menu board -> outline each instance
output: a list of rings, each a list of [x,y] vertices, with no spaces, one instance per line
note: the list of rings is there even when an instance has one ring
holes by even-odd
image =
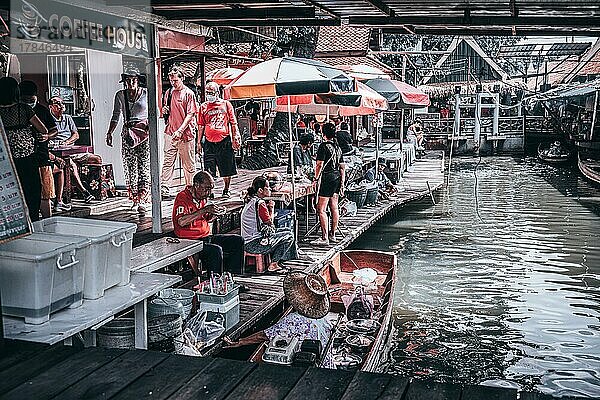
[[[32,230],[27,208],[21,188],[11,156],[5,131],[2,123],[0,119],[0,243],[25,235],[30,234]]]

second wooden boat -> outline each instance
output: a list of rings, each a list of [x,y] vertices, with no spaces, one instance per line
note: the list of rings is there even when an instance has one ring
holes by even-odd
[[[588,179],[600,185],[600,160],[586,156],[586,155],[578,152],[578,166],[581,173]]]
[[[571,157],[571,151],[564,147],[560,142],[556,141],[546,148],[541,142],[538,146],[538,157],[543,161],[553,164],[558,164],[567,162]]]

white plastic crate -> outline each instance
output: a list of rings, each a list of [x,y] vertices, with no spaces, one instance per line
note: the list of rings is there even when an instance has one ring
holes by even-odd
[[[8,242],[0,245],[0,289],[2,293],[2,314],[20,317],[24,317],[26,323],[35,324],[40,324],[48,321],[51,313],[67,307],[76,307],[82,305],[84,281],[84,270],[82,260],[90,244],[90,240],[82,237],[62,235],[50,235],[42,233],[35,233],[26,237]]]
[[[208,320],[215,320],[218,316],[215,314],[220,314],[224,319],[223,325],[227,331],[238,323],[240,318],[239,300],[239,296],[235,296],[230,300],[223,304],[210,303],[204,302],[200,303],[198,312],[208,311]]]
[[[53,217],[33,223],[34,231],[52,233],[63,235],[74,235],[89,238],[91,242],[90,249],[84,262],[85,268],[85,275],[84,298],[89,299],[96,299],[103,296],[105,290],[116,285],[127,285],[130,280],[130,268],[133,236],[138,226],[130,223],[67,217]]]

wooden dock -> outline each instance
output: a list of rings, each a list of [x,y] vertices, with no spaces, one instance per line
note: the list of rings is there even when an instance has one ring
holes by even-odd
[[[251,400],[410,400],[517,400],[517,390],[513,389],[467,385],[443,384],[388,375],[304,367],[285,367],[269,364],[260,364],[216,358],[197,358],[151,351],[92,348],[82,349],[65,346],[24,345],[9,343],[4,354],[0,353],[0,400],[34,399],[39,400],[55,399],[66,400],[70,399],[103,400],[107,399],[134,400],[142,399],[165,400],[187,399],[220,400],[246,399]],[[520,400],[550,400],[554,397],[536,393],[520,392]]]
[[[377,205],[358,209],[357,216],[342,218],[344,236],[338,235],[339,242],[328,247],[315,247],[310,244],[310,240],[318,238],[315,234],[299,242],[299,251],[304,255],[303,260],[295,260],[285,263],[288,267],[313,272],[320,270],[326,261],[332,258],[338,251],[346,248],[370,227],[394,209],[417,199],[431,196],[432,192],[442,187],[444,182],[444,167],[443,152],[431,152],[429,157],[418,161],[404,174],[400,187],[404,190],[390,200],[379,201]],[[240,293],[240,322],[227,334],[233,338],[244,336],[260,328],[259,322],[272,313],[282,310],[284,301],[282,285],[283,275],[247,274],[243,276],[236,276],[235,280],[246,287],[247,291]],[[121,199],[115,199],[117,207],[97,206],[93,204],[89,214],[90,218],[106,219],[137,223],[139,228],[134,237],[134,246],[150,242],[164,235],[172,235],[171,211],[174,198],[162,201],[163,221],[164,234],[151,234],[151,217],[140,217],[135,210],[130,210]],[[253,178],[265,172],[261,171],[240,171],[239,175],[232,181],[231,191],[234,197],[250,186]],[[299,217],[299,237],[304,238],[306,231],[305,220]],[[216,354],[220,349],[220,342],[205,351],[207,356]],[[217,197],[216,203],[222,190],[222,180],[217,179],[214,192]],[[316,224],[316,216],[309,214],[309,226]],[[189,281],[181,286],[190,288],[195,285],[195,281]],[[271,169],[284,173],[286,166]]]

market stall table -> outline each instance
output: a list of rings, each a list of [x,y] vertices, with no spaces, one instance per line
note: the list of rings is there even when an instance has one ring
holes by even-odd
[[[85,300],[81,306],[76,308],[63,310],[52,314],[49,321],[39,325],[25,324],[24,319],[4,316],[3,321],[5,338],[19,340],[42,343],[53,345],[69,338],[87,329],[95,329],[112,320],[116,314],[134,305],[135,331],[135,347],[139,349],[147,349],[147,299],[161,290],[169,287],[181,281],[181,276],[151,273],[133,272],[128,286],[117,286],[107,290],[104,296],[95,300]]]
[[[133,248],[131,259],[131,270],[141,272],[153,272],[174,263],[200,252],[203,248],[203,242],[198,240],[167,238],[160,238],[149,243]]]

